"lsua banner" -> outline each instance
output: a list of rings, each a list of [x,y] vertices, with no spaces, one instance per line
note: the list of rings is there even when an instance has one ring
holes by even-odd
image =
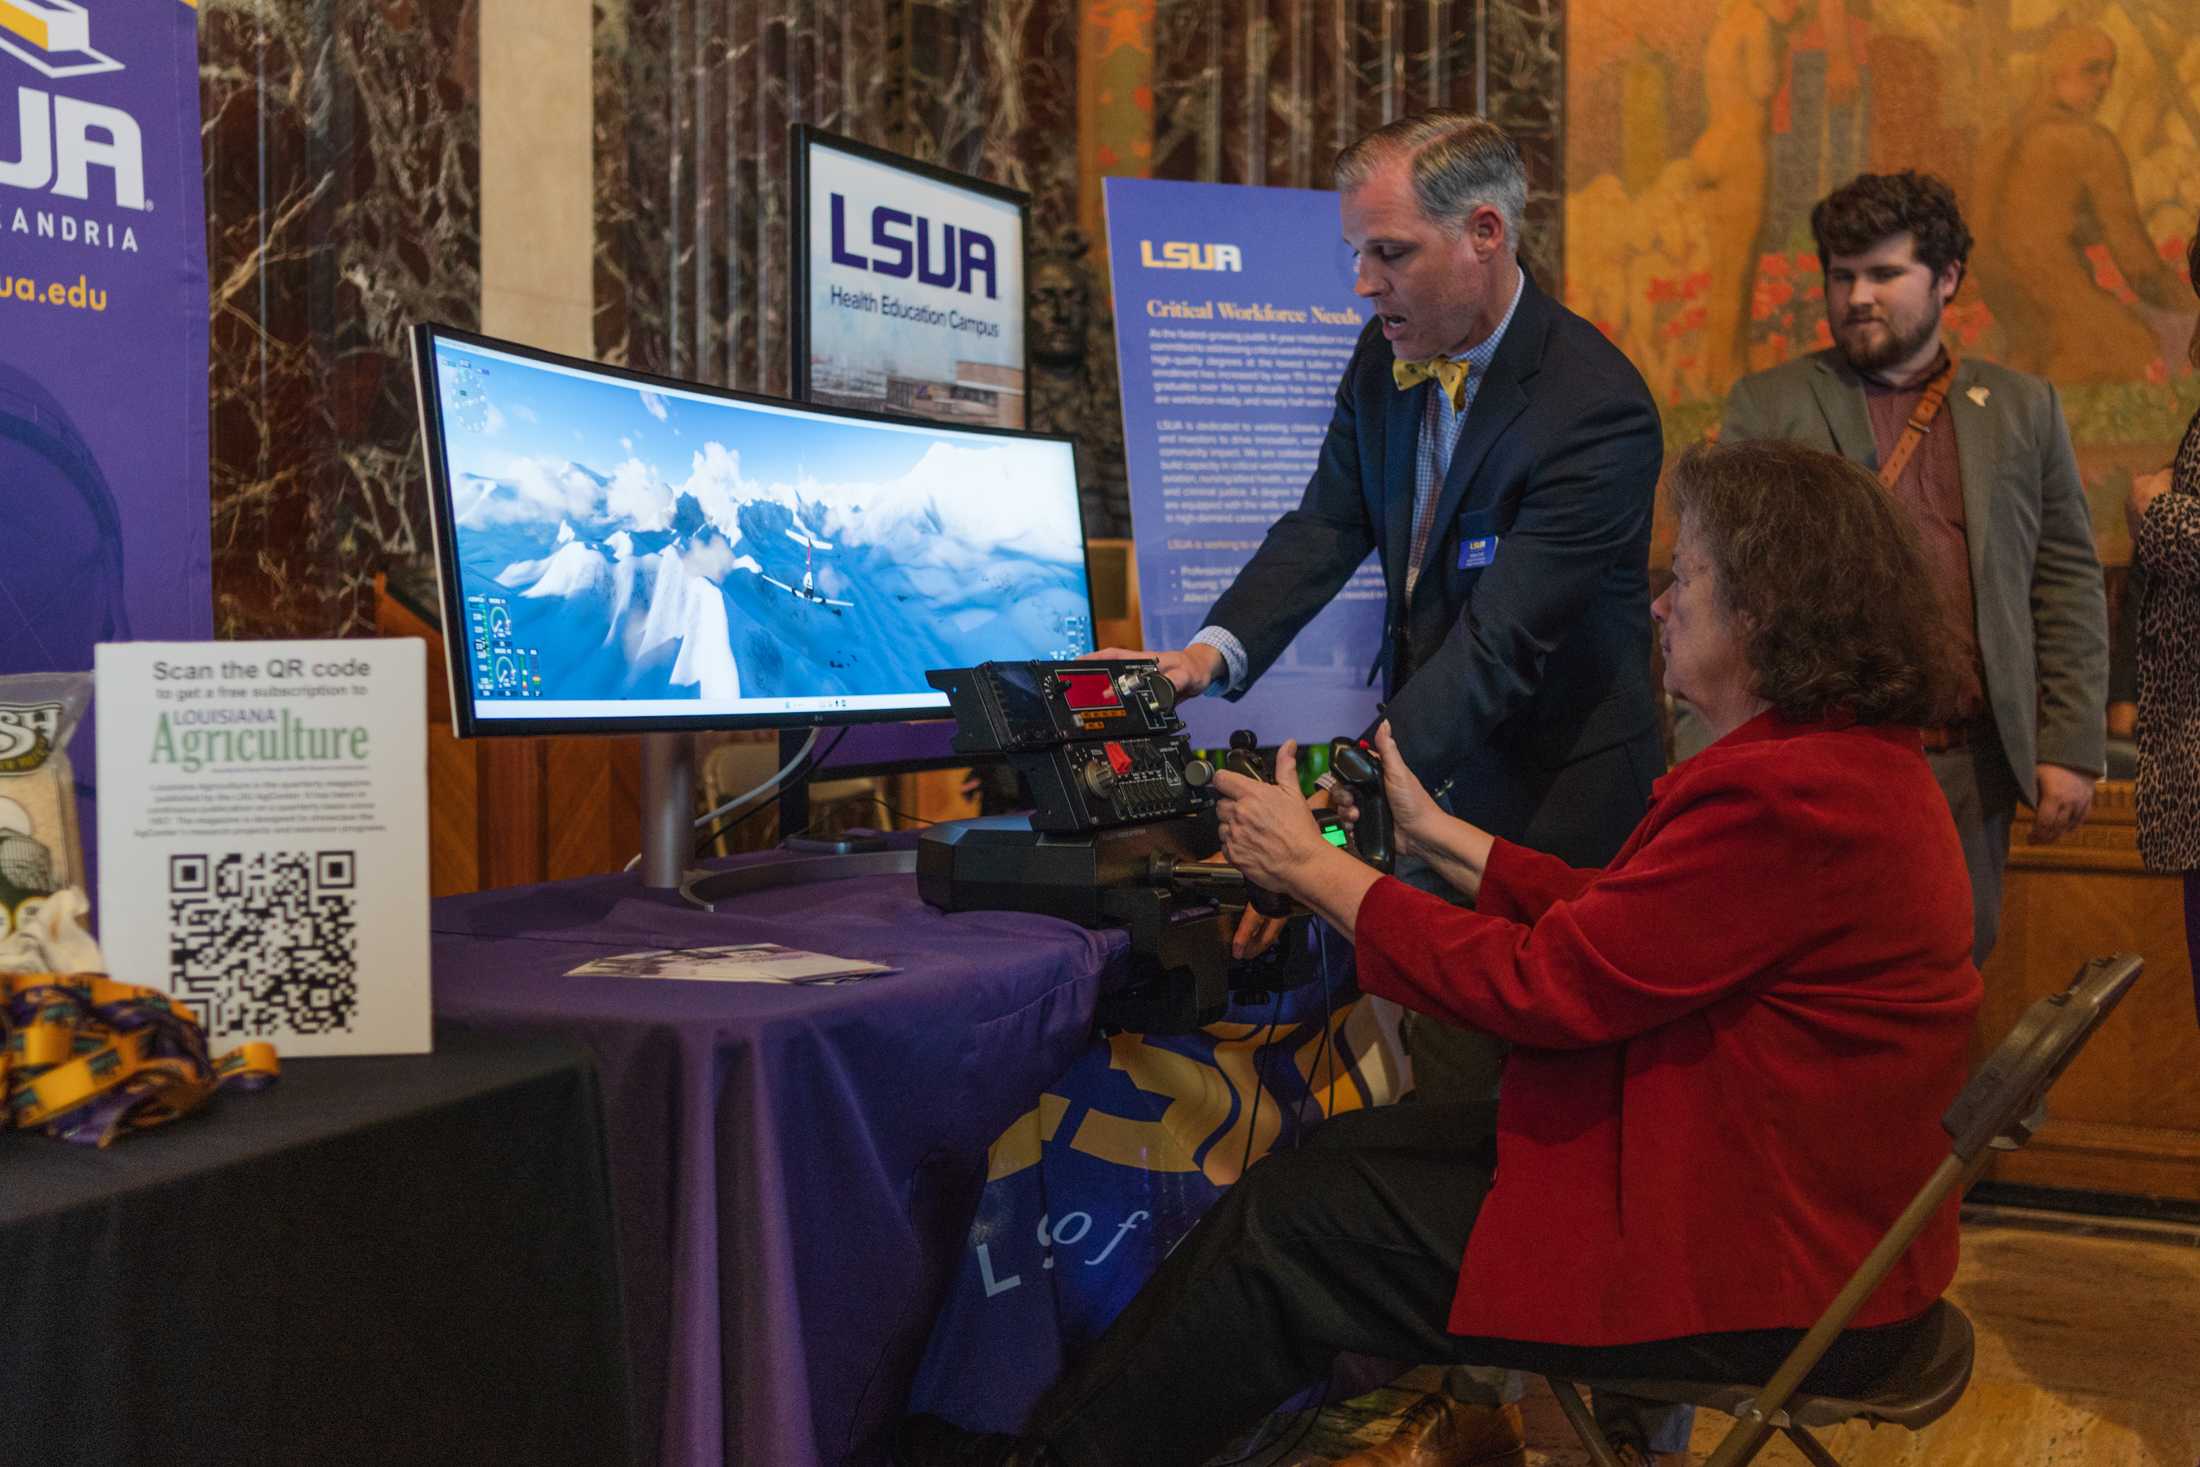
[[[990,1147],[988,1178],[965,1251],[912,1392],[911,1406],[981,1430],[1014,1430],[1043,1391],[1092,1344],[1205,1209],[1261,1155],[1291,1147],[1323,1116],[1394,1100],[1403,1088],[1396,1027],[1352,987],[1350,944],[1331,933],[1320,937],[1326,980],[1264,999],[1235,1001],[1223,1021],[1190,1035],[1116,1033],[1101,1039]]]
[[[0,673],[91,668],[94,643],[138,638],[203,639],[212,636],[207,447],[208,295],[195,40],[197,12],[187,0],[134,0],[91,7],[68,0],[0,0]],[[93,766],[89,740],[79,740],[80,790]]]
[[[0,0],[0,446],[8,596],[0,599],[0,671],[89,668],[94,642],[138,637],[203,638],[211,635],[207,465],[207,285],[193,7],[181,0],[106,5],[95,15],[71,0]]]
[[[1334,411],[1338,384],[1369,314],[1352,290],[1353,259],[1340,237],[1337,196],[1328,191],[1110,178],[1105,193],[1125,440],[1146,647],[1184,647],[1278,517],[1299,505]],[[1193,700],[1182,709],[1196,746],[1222,746],[1233,728],[1252,728],[1267,743],[1357,734],[1372,720],[1379,695],[1367,679],[1381,642],[1385,589],[1372,556],[1241,701]]]

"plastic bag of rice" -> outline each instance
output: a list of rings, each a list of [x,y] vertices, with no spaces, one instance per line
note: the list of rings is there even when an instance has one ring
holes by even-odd
[[[66,746],[91,701],[93,681],[91,672],[0,675],[0,939],[28,925],[55,890],[84,887],[85,877],[73,770]]]

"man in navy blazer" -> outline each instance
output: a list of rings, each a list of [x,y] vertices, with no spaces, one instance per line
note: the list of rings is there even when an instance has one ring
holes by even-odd
[[[1356,291],[1375,311],[1344,374],[1326,441],[1300,506],[1277,521],[1188,648],[1158,654],[1181,693],[1241,696],[1372,552],[1380,553],[1388,599],[1383,645],[1368,649],[1405,760],[1463,818],[1579,865],[1607,862],[1640,817],[1663,762],[1649,664],[1647,553],[1663,443],[1655,404],[1635,367],[1591,325],[1545,294],[1516,262],[1525,179],[1517,151],[1499,128],[1467,113],[1431,112],[1393,122],[1347,149],[1336,165],[1345,238],[1358,253]],[[1436,379],[1400,389],[1396,369],[1418,359],[1460,360],[1467,368],[1458,410]]]
[[[1340,384],[1328,436],[1300,506],[1277,521],[1188,648],[1159,655],[1182,694],[1242,695],[1373,550],[1380,554],[1389,598],[1383,646],[1369,649],[1406,762],[1464,818],[1580,865],[1607,861],[1639,819],[1663,763],[1649,665],[1647,554],[1662,441],[1656,406],[1635,367],[1591,325],[1545,294],[1516,262],[1525,179],[1516,150],[1498,127],[1468,113],[1430,112],[1389,124],[1345,151],[1337,165],[1345,239],[1359,253],[1355,290],[1375,310]],[[1421,357],[1466,362],[1464,411],[1454,410],[1435,379],[1400,390],[1393,369]]]
[[[1542,292],[1516,258],[1527,185],[1519,154],[1500,128],[1469,113],[1435,110],[1390,123],[1346,149],[1335,165],[1343,234],[1357,254],[1356,293],[1375,311],[1342,378],[1327,439],[1299,507],[1278,520],[1188,647],[1158,654],[1180,693],[1242,696],[1372,552],[1380,554],[1388,596],[1383,644],[1368,650],[1404,760],[1455,814],[1500,836],[1582,866],[1607,865],[1641,817],[1664,762],[1649,663],[1647,556],[1663,441],[1656,406],[1637,370],[1594,327]],[[1434,1100],[1490,1099],[1504,1050],[1500,1043],[1414,1015],[1406,1035],[1418,1092]]]

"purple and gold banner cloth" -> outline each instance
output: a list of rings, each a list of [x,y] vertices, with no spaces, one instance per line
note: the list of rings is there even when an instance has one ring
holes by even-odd
[[[194,6],[187,0],[151,0],[91,7],[72,0],[0,0],[0,486],[0,672],[89,669],[96,641],[209,638],[212,633],[208,467],[208,297]],[[88,759],[80,770],[80,792],[90,787]]]
[[[1356,990],[1349,943],[1324,933],[1321,981],[1276,995],[1238,996],[1223,1020],[1193,1034],[1095,1034],[1079,1057],[989,1149],[987,1183],[912,1392],[912,1406],[982,1430],[1014,1430],[1047,1387],[1094,1342],[1206,1209],[1260,1156],[1295,1147],[1310,1128],[1329,1115],[1395,1100],[1402,1089],[1403,1061],[1394,1024]]]

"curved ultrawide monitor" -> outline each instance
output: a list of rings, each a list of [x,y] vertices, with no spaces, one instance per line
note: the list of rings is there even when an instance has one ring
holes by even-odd
[[[1059,658],[1093,650],[1091,599],[1072,447],[1068,438],[922,422],[790,403],[600,366],[438,326],[416,326],[413,340],[456,729],[462,736],[783,726],[945,716],[946,698],[924,681],[927,670],[997,659]]]

